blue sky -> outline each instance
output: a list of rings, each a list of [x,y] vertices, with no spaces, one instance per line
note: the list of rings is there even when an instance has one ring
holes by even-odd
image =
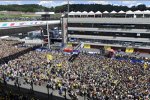
[[[88,0],[82,0],[84,1],[80,0],[71,0],[70,3],[73,4],[73,3],[80,4],[95,4],[93,3],[98,4],[108,4],[119,5],[123,5],[131,7],[131,6],[135,5],[144,4],[148,6],[149,8],[150,6],[150,1],[146,0],[132,0],[134,1],[130,0],[125,0],[127,1],[122,0],[118,1],[120,0],[113,0],[115,1],[111,0],[96,0],[98,1],[90,0],[92,1]],[[0,5],[16,4],[37,4],[42,5],[48,7],[56,6],[65,4],[68,2],[64,0],[50,0],[52,1],[48,0],[44,1],[45,0],[26,0],[28,1],[24,0],[18,0],[12,1],[14,0],[10,0],[8,1],[0,1]]]

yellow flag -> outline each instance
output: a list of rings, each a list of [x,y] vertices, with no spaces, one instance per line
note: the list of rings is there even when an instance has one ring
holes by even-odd
[[[124,52],[129,53],[133,53],[134,52],[134,48],[126,48],[126,51]]]
[[[47,54],[47,60],[52,60],[53,58],[53,56],[49,54]]]
[[[144,65],[144,69],[147,69],[148,67],[148,63],[145,62]]]
[[[57,67],[61,67],[62,65],[60,62],[58,65],[57,63]]]

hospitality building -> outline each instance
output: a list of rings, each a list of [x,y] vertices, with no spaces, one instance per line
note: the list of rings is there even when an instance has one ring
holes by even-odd
[[[85,11],[81,12],[80,11],[74,12],[73,11],[68,14],[68,16],[65,16],[61,18],[63,34],[63,40],[64,44],[69,44],[67,45],[73,46],[82,42],[84,43],[84,48],[102,48],[104,47],[105,49],[110,48],[117,50],[120,49],[123,51],[130,52],[137,52],[137,51],[150,53],[150,10],[142,11],[136,10],[138,11],[126,11],[128,12],[120,11],[118,12],[114,11],[110,12],[106,11],[102,12],[99,11],[95,12],[92,11],[88,12]]]

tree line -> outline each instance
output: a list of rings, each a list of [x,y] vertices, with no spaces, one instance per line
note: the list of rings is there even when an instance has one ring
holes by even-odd
[[[95,11],[93,12],[99,11],[103,12],[106,11],[110,12],[114,10],[118,12],[118,11],[122,10],[124,11],[133,10],[131,11],[139,10],[143,11],[146,10],[150,10],[150,7],[146,7],[146,5],[142,4],[135,6],[130,7],[126,6],[120,6],[122,5],[118,6],[114,5],[107,4],[109,5],[95,4],[71,4],[69,5],[70,11],[85,11],[89,12],[90,11]],[[46,7],[36,4],[29,4],[19,5],[13,4],[15,5],[0,5],[0,11],[14,11],[29,12],[47,11],[52,11],[58,13],[62,12],[60,13],[66,12],[68,7],[66,6],[68,5],[64,5],[53,7],[49,7],[51,8]]]

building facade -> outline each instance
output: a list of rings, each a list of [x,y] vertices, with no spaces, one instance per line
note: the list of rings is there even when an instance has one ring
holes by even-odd
[[[134,17],[134,12],[132,17],[125,17],[129,15],[124,15],[124,17],[109,17],[113,15],[111,14],[107,15],[107,17],[101,17],[105,15],[106,14],[100,15],[96,17],[96,14],[91,12],[92,13],[83,16],[83,13],[79,13],[79,12],[74,15],[72,13],[68,18],[66,17],[62,18],[62,22],[63,36],[63,40],[64,44],[75,45],[81,43],[79,42],[84,42],[85,46],[83,47],[88,48],[103,48],[101,47],[107,48],[120,49],[127,52],[135,52],[139,51],[142,52],[146,52],[150,53],[150,18],[141,16],[142,17]],[[93,17],[92,15],[93,13]]]

